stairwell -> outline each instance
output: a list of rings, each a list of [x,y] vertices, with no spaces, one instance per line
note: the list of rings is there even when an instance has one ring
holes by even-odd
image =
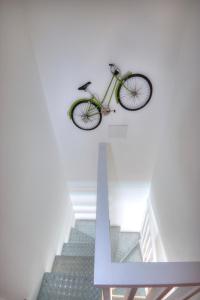
[[[37,300],[97,300],[101,299],[102,292],[100,288],[96,288],[93,283],[94,271],[94,258],[95,236],[95,220],[76,220],[75,227],[71,229],[69,240],[67,243],[64,243],[61,255],[55,257],[51,272],[44,274]],[[110,231],[112,255],[112,261],[119,262],[138,262],[142,261],[142,257],[139,244],[140,236],[139,232],[121,232],[119,226],[111,226]],[[111,292],[112,300],[121,300],[124,296],[127,289],[120,288],[113,288]],[[137,295],[139,300],[145,297],[145,289],[138,289]]]

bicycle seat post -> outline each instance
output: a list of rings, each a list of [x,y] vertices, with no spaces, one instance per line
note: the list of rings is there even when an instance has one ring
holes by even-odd
[[[89,93],[89,94],[93,99],[95,97],[93,93],[92,93],[88,87],[87,88],[85,91]]]

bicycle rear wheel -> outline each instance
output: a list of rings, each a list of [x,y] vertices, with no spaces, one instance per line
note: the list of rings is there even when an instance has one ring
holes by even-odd
[[[75,125],[80,129],[85,130],[92,130],[98,127],[101,122],[102,118],[102,115],[99,107],[93,102],[89,100],[83,100],[81,101],[75,105],[72,111],[72,120]]]
[[[145,76],[141,74],[132,74],[125,78],[122,84],[121,82],[118,87],[116,95],[117,99],[122,107],[126,109],[131,111],[135,111],[143,108],[150,101],[152,94],[152,85],[149,79]]]

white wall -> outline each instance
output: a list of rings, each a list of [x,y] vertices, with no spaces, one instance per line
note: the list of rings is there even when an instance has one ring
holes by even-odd
[[[27,30],[23,8],[20,1],[1,1],[0,8],[0,103],[0,192],[0,296],[7,300],[35,299],[40,282],[44,271],[48,271],[51,266],[54,256],[64,239],[64,235],[68,232],[72,217],[71,207],[67,198],[65,175],[50,122],[37,68]]]
[[[171,98],[169,98],[169,112],[166,118],[166,126],[161,143],[159,156],[152,181],[151,192],[150,196],[156,218],[168,260],[200,260],[200,236],[199,234],[200,222],[199,214],[200,210],[199,191],[200,165],[199,155],[200,151],[200,141],[199,137],[200,123],[199,119],[200,107],[200,83],[199,85],[200,47],[199,31],[200,25],[200,1],[189,1],[185,7],[186,14],[180,47],[179,55],[176,67],[172,72],[172,78],[174,78],[174,86],[169,86],[171,93]]]
[[[122,231],[140,231],[142,226],[143,221],[147,207],[147,200],[149,189],[149,184],[145,183],[136,182],[136,183],[131,182],[124,184],[119,182],[117,183],[109,182],[109,213],[111,225],[116,225],[120,226]]]

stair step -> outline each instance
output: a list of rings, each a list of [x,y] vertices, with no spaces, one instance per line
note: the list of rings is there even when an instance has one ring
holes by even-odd
[[[61,255],[68,256],[94,256],[94,248],[95,250],[94,244],[84,243],[75,243],[71,242],[69,243],[65,243],[63,246],[62,252]]]
[[[127,256],[124,260],[124,262],[142,262],[142,256],[141,251],[139,243]]]
[[[67,274],[59,273],[45,273],[42,282],[41,286],[37,300],[100,300],[101,296],[101,289],[94,287],[93,283],[93,279],[89,278],[85,276],[75,276]]]
[[[72,228],[70,232],[69,242],[78,243],[87,243],[94,244],[95,240],[90,236],[89,236],[86,234],[81,232],[75,228]]]
[[[81,274],[86,274],[90,275],[94,273],[94,258],[92,257],[72,256],[56,256],[53,264],[52,271],[53,272],[65,273],[68,272],[78,272]]]
[[[125,232],[120,232],[119,235],[118,247],[116,253],[115,257],[115,261],[120,261],[123,259],[124,262],[137,262],[142,261],[142,259],[140,250],[139,241],[140,236],[139,233]],[[114,288],[112,292],[114,296],[124,296],[126,292],[126,288]],[[138,289],[136,296],[145,296],[145,290],[143,289]]]
[[[76,220],[75,225],[75,229],[76,229],[80,232],[95,239],[95,226],[96,222],[93,220]],[[116,253],[118,243],[120,228],[119,226],[111,226],[110,229],[111,241],[112,259],[114,260]]]
[[[75,228],[83,233],[88,234],[86,235],[93,237],[91,238],[95,238],[95,226],[96,222],[93,220],[76,220],[75,224]]]
[[[133,247],[137,245],[138,242],[139,244],[140,234],[137,232],[120,232],[119,235],[118,245],[115,257],[115,261],[118,262],[119,262],[128,255]]]

